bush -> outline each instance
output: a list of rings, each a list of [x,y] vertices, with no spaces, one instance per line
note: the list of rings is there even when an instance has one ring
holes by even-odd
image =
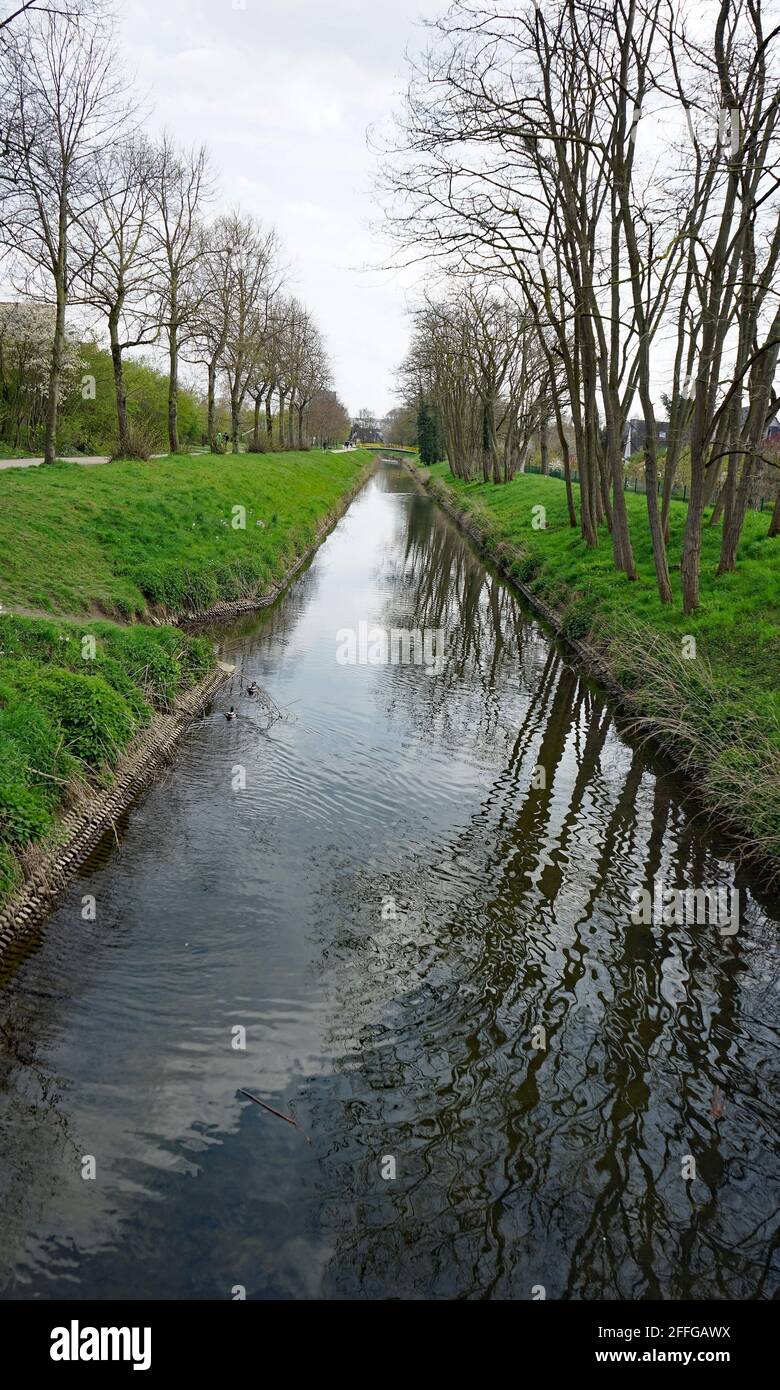
[[[159,427],[146,419],[141,418],[128,421],[128,450],[123,453],[116,453],[112,455],[112,460],[120,458],[148,461],[154,452],[160,452],[160,442]]]
[[[539,556],[533,555],[529,555],[516,560],[511,567],[511,571],[515,578],[521,583],[528,584],[537,574],[541,567],[541,560]]]
[[[52,825],[52,815],[41,793],[19,783],[1,780],[0,785],[0,840],[7,845],[23,846],[35,839],[39,839]]]
[[[115,657],[99,651],[93,660],[80,662],[79,673],[91,678],[97,677],[104,681],[125,700],[139,723],[147,723],[151,716],[151,711],[139,688],[144,682],[136,682]]]
[[[126,700],[115,691],[99,676],[89,677],[62,670],[52,670],[35,682],[35,700],[59,725],[63,734],[66,748],[80,761],[97,770],[106,763],[114,764],[133,733],[137,721]]]
[[[564,637],[571,640],[581,639],[587,636],[593,625],[594,617],[593,610],[586,602],[572,604],[563,615],[561,626],[561,632]]]

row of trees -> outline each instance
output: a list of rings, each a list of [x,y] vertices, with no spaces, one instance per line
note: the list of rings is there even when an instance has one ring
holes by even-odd
[[[5,268],[17,291],[31,301],[52,306],[48,378],[45,396],[44,456],[51,463],[56,455],[58,414],[72,355],[66,325],[68,308],[97,315],[110,345],[116,406],[118,455],[132,456],[142,445],[130,425],[124,362],[127,351],[165,345],[168,381],[167,433],[170,451],[179,451],[179,382],[182,363],[202,367],[207,381],[207,435],[212,448],[217,449],[217,395],[223,390],[229,404],[231,436],[237,448],[245,403],[254,405],[252,444],[257,449],[271,443],[275,413],[281,445],[304,445],[306,409],[330,387],[330,368],[322,335],[306,306],[286,291],[276,231],[238,210],[207,221],[206,212],[215,190],[207,147],[179,149],[168,134],[155,143],[140,128],[134,100],[122,77],[110,10],[102,0],[74,0],[60,8],[23,7],[0,26],[0,215]]]
[[[778,29],[762,0],[715,0],[705,8],[676,0],[620,0],[613,6],[582,0],[495,5],[457,0],[433,26],[429,49],[415,69],[386,166],[391,221],[403,245],[436,259],[469,284],[420,310],[408,372],[424,379],[436,397],[450,460],[456,470],[477,457],[493,476],[508,477],[522,453],[526,421],[570,414],[580,481],[578,523],[588,546],[597,546],[603,524],[609,528],[615,567],[634,579],[636,570],[623,493],[623,442],[629,413],[638,399],[644,421],[647,515],[660,598],[671,601],[668,552],[670,502],[683,448],[689,452],[690,496],[681,563],[685,612],[698,604],[701,539],[706,505],[720,493],[721,571],[732,570],[749,498],[764,470],[777,464],[765,447],[766,422],[777,405],[775,380],[780,344],[778,177]],[[653,387],[668,386],[670,435],[661,481]],[[528,386],[513,400],[525,333],[535,336]],[[505,417],[504,438],[493,438],[498,417]],[[472,404],[458,399],[466,375]],[[771,531],[780,533],[780,492]]]
[[[525,466],[533,439],[539,434],[545,439],[548,422],[566,392],[563,374],[548,334],[540,333],[533,315],[519,298],[483,282],[470,281],[438,299],[429,299],[415,312],[412,345],[401,372],[404,393],[409,401],[422,401],[435,422],[454,475],[466,478],[480,472],[484,481],[507,482]],[[562,419],[560,435],[565,442]]]

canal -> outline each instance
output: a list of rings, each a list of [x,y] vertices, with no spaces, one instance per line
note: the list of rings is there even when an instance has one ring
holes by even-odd
[[[735,868],[725,848],[698,831],[672,775],[622,735],[607,701],[401,469],[385,466],[363,489],[308,568],[274,607],[213,634],[237,671],[214,709],[187,734],[175,761],[92,858],[43,927],[5,964],[0,984],[0,1292],[6,1298],[417,1298],[682,1299],[771,1297],[777,1285],[777,990],[769,974],[780,909]],[[739,929],[731,934],[712,921],[631,919],[637,891],[656,882],[681,890],[704,887],[739,895]],[[439,633],[438,662],[369,660],[358,636],[352,662],[343,653],[361,627]],[[244,694],[253,679],[273,698],[274,709]]]

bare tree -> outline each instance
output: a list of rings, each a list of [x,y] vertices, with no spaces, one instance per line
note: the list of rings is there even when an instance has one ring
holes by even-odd
[[[415,331],[411,351],[402,371],[410,404],[422,397],[432,400],[443,433],[447,455],[454,473],[465,478],[480,474],[485,482],[505,483],[526,466],[532,438],[549,413],[554,379],[549,350],[528,307],[506,294],[504,287],[474,280],[456,284],[444,299],[429,298],[415,316]]]
[[[99,6],[101,0],[56,0],[56,3],[48,4],[43,0],[7,0],[2,8],[7,9],[10,2],[10,12],[0,17],[0,32],[8,28],[14,23],[33,12],[55,14],[64,17],[75,19],[89,10]]]
[[[720,507],[724,520],[721,572],[733,566],[745,511],[767,465],[763,440],[777,358],[778,128],[777,38],[780,26],[769,27],[763,0],[719,0],[707,13],[670,0],[622,0],[612,9],[587,0],[549,0],[499,8],[482,0],[458,0],[430,27],[431,43],[412,73],[402,117],[385,166],[389,218],[406,257],[430,259],[462,275],[507,277],[521,287],[550,369],[552,404],[564,456],[570,519],[575,517],[566,436],[557,399],[563,379],[572,419],[580,481],[580,518],[586,544],[596,546],[602,521],[609,527],[615,565],[633,579],[637,575],[624,495],[623,445],[631,403],[638,395],[644,419],[647,516],[659,597],[672,600],[667,547],[673,482],[690,428],[691,494],[681,563],[685,611],[697,606],[703,512],[728,462]],[[437,347],[435,327],[428,348],[416,340],[411,367],[418,375],[436,361],[436,379],[452,378],[440,415],[454,472],[465,468],[462,434],[472,427],[464,400],[448,419],[463,382]],[[676,343],[670,404],[670,437],[662,485],[653,390],[653,344],[671,328]],[[460,323],[461,344],[465,352],[474,330]],[[663,160],[654,131],[665,121]],[[687,133],[684,140],[669,138],[675,126]]]
[[[757,439],[763,434],[777,349],[775,328],[771,328],[761,348],[756,341],[758,317],[768,291],[776,294],[775,277],[779,247],[776,214],[778,179],[777,131],[780,112],[780,91],[768,68],[779,27],[765,33],[761,0],[719,0],[710,57],[673,12],[665,34],[674,73],[675,90],[688,118],[700,210],[689,255],[696,259],[690,287],[698,302],[693,370],[690,445],[691,488],[681,564],[684,612],[694,611],[699,601],[702,518],[723,457],[729,458],[729,504],[734,496],[737,454],[741,449],[749,464],[743,474],[748,488]],[[775,199],[775,215],[764,267],[757,267],[755,224],[770,201]],[[732,384],[727,401],[719,401],[730,332],[736,321],[738,338]],[[746,373],[751,371],[753,392],[745,439],[740,441],[740,397]],[[708,122],[695,122],[709,73],[714,87],[715,109]],[[722,568],[731,567],[741,524],[737,513],[726,537]],[[759,362],[766,353],[774,353],[774,361]],[[727,137],[723,140],[724,115]]]
[[[151,195],[151,236],[157,262],[160,300],[159,317],[167,335],[169,372],[168,405],[168,432],[170,452],[176,454],[179,448],[178,423],[178,380],[180,347],[197,329],[197,313],[202,289],[197,273],[202,244],[199,218],[204,204],[212,193],[212,183],[207,150],[203,145],[184,151],[178,149],[167,131],[163,137],[157,156]]]
[[[217,442],[216,419],[216,390],[218,376],[230,329],[233,288],[233,219],[229,216],[220,216],[211,224],[200,228],[199,253],[194,273],[196,307],[190,334],[189,357],[196,362],[205,365],[207,370],[207,435],[211,452],[223,452]]]
[[[121,68],[114,48],[110,23],[97,6],[77,16],[52,11],[25,17],[25,25],[4,32],[0,54],[6,103],[10,105],[5,154],[0,173],[4,210],[4,240],[21,275],[24,292],[39,297],[54,297],[55,317],[48,385],[44,454],[46,464],[55,460],[58,410],[65,356],[66,308],[79,267],[70,261],[75,227],[101,200],[95,188],[95,170],[100,156],[126,130],[129,114],[125,83],[115,75]]]
[[[251,383],[264,375],[263,350],[266,333],[270,326],[271,305],[279,291],[278,260],[278,239],[274,230],[264,228],[253,218],[234,213],[230,225],[231,264],[228,332],[221,359],[228,385],[234,450],[238,448],[241,409]]]
[[[294,447],[294,409],[293,405],[302,358],[302,343],[303,327],[306,311],[301,302],[293,296],[289,296],[280,305],[277,367],[277,386],[279,405],[279,424],[280,446],[290,448]],[[285,404],[290,401],[289,409],[285,416]]]
[[[263,341],[261,371],[264,384],[265,413],[266,421],[266,446],[270,449],[273,445],[273,398],[275,393],[279,392],[283,369],[284,343],[288,304],[283,295],[273,297],[269,310]],[[280,399],[279,415],[281,427],[282,404]]]
[[[137,136],[102,152],[94,169],[94,185],[98,203],[81,217],[75,235],[79,264],[79,280],[76,287],[83,302],[96,308],[107,321],[115,389],[118,433],[117,456],[131,457],[136,450],[129,426],[123,360],[127,349],[153,344],[159,337],[154,267],[151,252],[149,209],[155,173],[155,151],[143,137]]]
[[[331,384],[331,373],[327,353],[322,336],[310,313],[304,310],[298,318],[296,340],[294,346],[294,371],[291,382],[291,411],[294,406],[296,412],[297,444],[298,449],[304,448],[304,421],[307,409],[314,398]]]
[[[309,407],[309,426],[320,448],[329,448],[348,437],[350,429],[350,419],[346,408],[335,392],[330,389],[324,389],[316,394]]]

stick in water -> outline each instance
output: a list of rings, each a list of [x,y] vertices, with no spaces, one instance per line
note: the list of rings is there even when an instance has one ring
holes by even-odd
[[[312,1146],[312,1141],[303,1129],[301,1125],[293,1118],[275,1109],[265,1102],[243,1088],[239,1088],[240,1093],[244,1095],[267,1111],[296,1128],[301,1132],[308,1143]]]

